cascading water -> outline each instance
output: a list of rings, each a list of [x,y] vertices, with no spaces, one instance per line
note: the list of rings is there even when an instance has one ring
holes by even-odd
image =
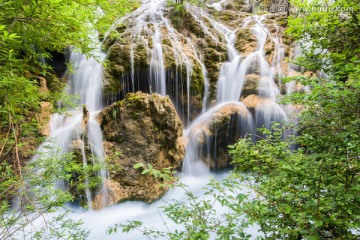
[[[158,26],[154,25],[155,30],[153,38],[153,44],[154,46],[152,52],[150,66],[150,75],[152,80],[151,83],[154,84],[150,86],[150,88],[164,96],[166,93],[165,68],[162,51],[162,48],[160,34],[158,27]]]
[[[168,1],[162,0],[153,0],[149,1],[144,1],[140,7],[132,13],[116,22],[114,28],[120,24],[125,24],[129,27],[122,33],[123,37],[129,39],[130,43],[130,65],[131,69],[130,74],[131,83],[122,82],[126,89],[122,96],[131,91],[135,92],[140,90],[146,92],[155,92],[164,95],[169,95],[179,113],[183,119],[185,124],[189,124],[191,119],[190,106],[191,92],[190,94],[191,80],[193,72],[193,62],[196,61],[201,66],[203,64],[198,56],[192,52],[195,48],[190,39],[186,39],[188,46],[183,44],[184,39],[176,30],[165,16],[165,7]],[[146,49],[146,53],[149,64],[148,76],[144,77],[137,74],[141,69],[134,64],[136,55],[135,48],[141,46]],[[175,69],[170,69],[165,60],[165,50],[167,54],[173,54],[174,66],[170,66]],[[185,103],[180,103],[184,99],[181,99],[180,94],[185,84]],[[144,82],[145,77],[149,83],[147,87],[140,86],[137,82]],[[164,41],[169,42],[171,49],[164,49]],[[130,83],[133,87],[127,87]],[[207,74],[203,72],[203,75]],[[170,77],[172,81],[169,81]]]
[[[235,128],[235,132],[238,138],[245,136],[247,133],[251,133],[253,128],[253,120],[251,114],[241,102],[230,102],[232,101],[218,104],[211,108],[196,119],[192,123],[184,132],[184,135],[188,137],[189,141],[186,151],[182,170],[184,174],[193,175],[201,175],[208,174],[209,168],[209,160],[206,160],[210,155],[216,152],[216,142],[212,145],[211,140],[216,140],[216,132],[211,132],[211,128],[218,119],[222,119],[225,113],[231,112],[238,123]],[[213,147],[215,149],[212,151],[211,151]]]
[[[173,102],[179,112],[186,110],[187,116],[182,118],[186,126],[184,134],[188,139],[183,166],[182,178],[194,184],[197,192],[208,179],[202,176],[192,177],[192,175],[208,175],[210,166],[222,164],[219,159],[220,146],[226,150],[226,146],[247,135],[255,133],[255,127],[269,127],[273,121],[285,121],[287,117],[283,109],[276,101],[280,92],[274,80],[282,75],[281,63],[284,57],[281,39],[277,36],[272,36],[264,23],[266,16],[248,16],[238,29],[231,28],[216,20],[204,10],[185,2],[185,9],[198,24],[204,34],[216,44],[225,43],[227,48],[227,62],[222,63],[217,83],[216,99],[210,99],[210,83],[207,77],[208,70],[204,62],[205,53],[200,51],[190,35],[184,37],[174,28],[165,13],[166,0],[150,0],[142,3],[141,7],[114,24],[114,29],[120,23],[126,23],[127,28],[121,33],[122,37],[131,39],[129,46],[129,68],[127,79],[123,75],[125,93],[142,90],[171,96]],[[73,52],[71,58],[74,69],[67,91],[78,96],[77,107],[65,115],[54,114],[51,119],[51,137],[53,141],[45,144],[60,148],[62,152],[69,152],[75,147],[80,150],[84,166],[104,160],[105,156],[102,144],[102,136],[100,127],[95,118],[97,113],[102,107],[102,65],[93,59],[88,59],[79,53]],[[129,202],[119,206],[115,206],[105,209],[101,213],[87,212],[87,225],[96,230],[93,239],[103,238],[103,233],[99,233],[99,226],[94,227],[95,219],[106,227],[139,215],[155,224],[160,224],[161,220],[153,221],[153,215],[157,213],[156,205],[147,205],[140,203]],[[204,89],[201,114],[192,121],[190,117],[191,107],[190,101],[192,76],[196,63],[201,68]],[[242,93],[247,74],[254,72],[259,75],[258,95],[261,100],[252,113],[242,102]],[[235,48],[236,33],[239,29],[248,27],[251,23],[252,34],[257,38],[257,47],[252,53],[242,55]],[[136,63],[139,45],[146,49],[147,69],[141,69]],[[269,40],[274,43],[275,49],[271,65],[266,59],[264,49]],[[94,197],[88,187],[85,191],[88,207],[92,207]],[[106,184],[103,184],[101,191],[101,206],[106,206]],[[166,66],[166,56],[169,52],[174,57],[175,66]],[[89,111],[88,118],[84,117],[85,113],[78,108],[85,104]],[[226,0],[212,6],[220,12]],[[107,173],[103,168],[99,173],[106,183]],[[180,103],[181,93],[185,96],[186,105],[182,107]],[[139,86],[141,81],[146,82],[147,88],[143,89]],[[170,42],[171,49],[165,49],[164,45],[166,41]],[[100,62],[104,59],[104,55],[99,53],[98,57]],[[171,191],[167,197],[171,198],[175,196],[175,192]],[[176,69],[169,74],[168,69],[172,67]],[[145,77],[140,71],[146,71]],[[170,92],[174,87],[174,93]],[[86,146],[90,146],[88,152]]]
[[[74,103],[75,107],[64,114],[52,114],[50,121],[50,135],[49,140],[42,145],[39,150],[40,155],[45,154],[50,157],[55,155],[55,151],[59,151],[62,154],[76,150],[80,152],[85,169],[88,165],[90,160],[89,155],[91,158],[91,164],[103,164],[105,157],[102,142],[102,133],[99,125],[96,120],[97,113],[102,107],[102,62],[106,55],[100,52],[100,43],[96,43],[97,50],[93,52],[94,57],[90,58],[76,51],[71,52],[70,62],[72,67],[72,71],[69,82],[65,89],[70,94],[77,96]],[[102,201],[101,206],[106,206],[106,189],[105,184],[107,177],[107,172],[103,165],[102,168],[98,173],[102,179],[103,184],[100,192],[102,196]],[[89,187],[89,180],[85,178],[85,196],[88,208],[91,210],[93,197]],[[57,184],[59,188],[64,188],[66,183],[60,180]],[[86,145],[90,145],[90,153],[87,152]]]
[[[193,51],[195,55],[196,61],[200,64],[203,75],[204,83],[204,96],[202,102],[202,112],[203,114],[206,110],[208,105],[209,96],[210,84],[207,78],[207,71],[205,66],[203,62],[203,56],[201,55],[199,56],[194,46],[189,38],[187,38],[187,43],[191,46]]]
[[[206,173],[209,168],[209,160],[204,162],[204,157],[212,154],[216,157],[216,141],[215,143],[214,150],[210,150],[211,139],[216,138],[216,134],[210,132],[209,129],[211,123],[221,109],[232,103],[242,104],[240,102],[242,89],[246,79],[246,75],[251,72],[257,72],[261,78],[258,85],[259,97],[267,99],[255,107],[255,122],[245,106],[241,105],[243,109],[243,122],[238,129],[249,133],[253,133],[255,128],[263,127],[270,128],[273,122],[277,122],[286,121],[286,114],[280,105],[276,104],[276,99],[280,92],[274,81],[277,76],[282,77],[281,65],[284,55],[284,50],[281,46],[281,40],[277,37],[271,37],[269,31],[262,22],[266,19],[266,15],[260,16],[251,16],[244,19],[243,27],[247,27],[251,23],[255,23],[251,29],[257,40],[257,49],[243,58],[235,48],[235,31],[230,29],[212,18],[203,10],[188,4],[187,9],[203,29],[205,33],[214,39],[216,34],[213,34],[210,29],[214,30],[226,39],[228,56],[228,62],[223,63],[221,68],[217,86],[217,103],[211,108],[200,116],[184,131],[189,140],[183,165],[184,174],[197,175]],[[271,68],[265,57],[264,47],[268,38],[275,43],[275,55],[274,53]],[[216,39],[217,43],[221,39]]]

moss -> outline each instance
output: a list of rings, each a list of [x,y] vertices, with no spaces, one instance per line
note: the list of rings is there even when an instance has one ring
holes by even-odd
[[[107,58],[107,60],[114,64],[113,66],[118,65],[119,65],[123,66],[124,70],[125,71],[130,68],[130,47],[127,45],[122,45],[118,43],[116,43],[109,48],[109,52]],[[120,67],[119,69],[116,70],[120,70]]]
[[[134,67],[136,68],[147,69],[148,67],[148,63],[147,48],[142,44],[140,44],[136,46],[134,50]]]
[[[191,78],[191,83],[190,90],[193,94],[202,96],[204,91],[204,86],[203,75],[201,67],[198,62],[194,62],[193,70]]]
[[[166,69],[171,69],[169,68],[175,67],[175,59],[173,51],[171,47],[167,45],[163,45],[162,47],[163,51],[164,64]]]
[[[110,30],[103,42],[102,45],[103,50],[106,51],[114,44],[117,42],[120,37],[120,35],[116,30],[112,29],[113,30]]]
[[[232,1],[228,3],[226,3],[224,7],[226,11],[227,10],[233,10],[238,11],[243,9],[245,5],[246,5],[244,0],[235,0],[237,1]]]
[[[133,93],[129,93],[126,95],[126,99],[124,99],[131,102],[135,102],[139,101],[142,102],[143,100],[143,96],[142,96],[138,94]]]
[[[163,38],[162,41],[162,45],[166,45],[171,47],[172,45],[171,41],[170,41],[169,37],[165,37],[167,38]]]
[[[169,17],[172,23],[175,28],[180,29],[184,27],[184,23],[183,18],[184,20],[184,15],[186,14],[184,6],[179,4],[177,7],[174,7],[170,9],[170,12]]]
[[[125,46],[126,42],[122,37],[123,33],[125,32],[127,28],[124,24],[120,23],[118,26],[113,29],[111,29],[104,40],[102,44],[103,50],[106,51],[113,45],[116,43],[119,43]]]
[[[205,34],[203,30],[199,24],[190,16],[188,16],[187,19],[184,19],[187,21],[188,27],[189,30],[198,37],[200,38],[204,38],[205,36]]]
[[[214,15],[215,17],[216,15],[217,19],[222,20],[220,21],[226,22],[236,20],[240,17],[233,11],[218,11],[220,12],[215,12]]]
[[[144,37],[147,41],[148,46],[146,46],[150,49],[154,48],[153,47],[153,40],[151,36],[144,36]],[[141,45],[144,46],[145,48],[145,45]]]
[[[223,51],[217,51],[216,49],[212,48],[208,48],[204,49],[204,63],[208,71],[208,77],[209,81],[213,86],[213,88],[216,84],[219,76],[220,67],[222,62],[224,62],[227,58],[227,53],[225,49],[219,48],[219,49]]]
[[[282,17],[277,20],[278,25],[282,26],[282,27],[286,28],[288,24],[288,18],[286,17]]]
[[[118,33],[120,34],[124,33],[127,29],[127,26],[125,24],[121,23],[119,23],[116,28],[115,28]]]
[[[205,34],[200,26],[185,9],[184,7],[180,7],[180,8],[177,7],[175,8],[170,9],[169,16],[170,19],[172,24],[176,29],[180,31],[187,30],[192,33],[201,38],[205,37]]]
[[[241,53],[246,52],[251,45],[251,43],[255,42],[255,43],[257,42],[256,38],[253,34],[250,29],[252,27],[248,26],[250,27],[243,29],[239,29],[241,30],[237,31],[236,36],[235,48]]]

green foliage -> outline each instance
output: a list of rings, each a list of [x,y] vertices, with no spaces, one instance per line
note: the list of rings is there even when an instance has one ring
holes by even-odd
[[[65,47],[72,46],[77,48],[86,54],[90,55],[93,47],[91,36],[96,29],[102,33],[112,24],[115,19],[122,15],[127,11],[136,6],[136,2],[119,0],[115,1],[109,0],[72,0],[60,1],[56,0],[34,1],[22,0],[18,1],[6,0],[0,4],[0,44],[1,48],[0,53],[0,87],[5,93],[1,91],[0,102],[11,97],[10,101],[18,101],[18,104],[30,102],[34,107],[39,101],[40,95],[35,93],[35,89],[38,85],[37,81],[39,76],[51,76],[51,69],[40,60],[44,58],[50,58],[49,52],[54,51],[63,52]],[[13,97],[9,94],[9,88],[14,93],[19,94]],[[8,108],[12,107],[17,109],[15,105]]]
[[[45,101],[54,103],[60,99],[64,100],[64,94],[59,93],[64,85],[56,79],[51,68],[44,63],[42,59],[51,57],[50,52],[63,52],[66,47],[74,47],[90,56],[93,47],[91,37],[96,30],[103,34],[113,21],[136,6],[136,2],[119,0],[67,0],[63,1],[55,0],[5,0],[0,2],[0,193],[0,239],[11,239],[21,235],[24,239],[86,239],[87,233],[80,229],[80,223],[72,221],[66,218],[66,210],[62,209],[65,202],[73,200],[70,192],[78,191],[81,193],[86,187],[95,188],[99,185],[99,179],[95,174],[99,168],[96,164],[85,167],[71,156],[61,156],[57,154],[48,159],[43,156],[29,164],[24,160],[32,155],[32,150],[40,143],[41,137],[38,132],[38,125],[36,117],[40,111],[40,102]],[[39,90],[40,81],[43,77],[54,84],[49,92]],[[35,228],[37,232],[32,232],[31,224],[39,218],[44,218],[46,224]],[[11,210],[11,203],[15,198],[21,207],[15,211]],[[61,181],[67,182],[65,189],[58,189],[55,184]],[[52,212],[62,213],[57,216],[44,216]],[[85,179],[90,179],[85,186]],[[56,150],[50,148],[49,153]]]
[[[16,34],[21,42],[21,45],[13,44],[10,47],[16,51],[21,51],[23,56],[28,57],[35,57],[44,56],[48,50],[54,50],[63,51],[64,47],[71,45],[78,47],[84,52],[89,53],[91,46],[91,40],[88,34],[95,30],[100,30],[103,34],[113,22],[117,18],[122,15],[136,5],[137,2],[120,0],[115,1],[109,0],[67,0],[63,1],[55,0],[36,1],[22,0],[19,1],[7,0],[1,4],[0,21],[6,28],[8,33]],[[27,59],[33,61],[37,59]]]
[[[283,141],[282,132],[264,130],[266,137],[254,143],[249,139],[243,139],[229,148],[236,171],[245,172],[241,177],[255,193],[255,197],[246,203],[245,210],[250,221],[257,223],[260,227],[265,239],[357,239],[360,232],[360,200],[359,196],[360,170],[359,158],[360,154],[360,89],[358,56],[360,48],[358,38],[359,1],[337,1],[327,6],[325,1],[317,1],[307,2],[293,1],[298,9],[313,9],[317,6],[343,7],[352,8],[352,12],[330,11],[304,11],[290,18],[288,32],[295,40],[301,40],[303,55],[296,61],[300,66],[313,71],[323,70],[330,75],[328,79],[312,77],[296,77],[283,80],[296,80],[311,87],[311,93],[296,93],[286,98],[284,102],[301,106],[301,112],[298,117],[297,129],[299,136],[290,138]],[[290,151],[293,144],[300,146],[296,151]]]
[[[323,70],[334,75],[338,80],[345,81],[350,74],[360,74],[359,65],[360,43],[358,39],[358,34],[360,31],[359,18],[360,20],[360,4],[359,0],[351,1],[341,0],[335,1],[331,4],[326,1],[308,1],[292,0],[293,4],[299,11],[294,15],[289,18],[289,23],[288,34],[295,40],[304,40],[301,44],[304,56],[299,60],[299,64],[311,70]],[[307,45],[310,40],[312,42],[311,46]],[[317,10],[322,8],[326,10]]]
[[[60,92],[63,84],[54,78],[52,69],[43,62],[42,58],[51,58],[49,51],[63,52],[66,47],[73,46],[90,56],[92,48],[90,36],[95,29],[103,34],[113,21],[135,6],[133,1],[91,0],[68,0],[64,1],[54,0],[35,1],[31,0],[5,0],[0,2],[0,239],[85,239],[89,234],[81,228],[81,222],[74,221],[67,218],[67,212],[63,205],[74,198],[70,192],[81,191],[86,187],[96,188],[100,181],[96,176],[99,166],[88,165],[86,168],[71,156],[55,154],[49,159],[45,156],[41,156],[36,160],[26,163],[25,158],[31,156],[31,149],[38,144],[41,139],[38,133],[38,126],[36,117],[40,109],[39,105],[42,100],[54,103],[64,96]],[[52,86],[51,92],[39,92],[39,77],[45,77],[58,86]],[[65,182],[65,189],[59,189],[56,185],[60,182]],[[40,219],[44,220],[42,225],[36,224]],[[85,179],[89,179],[88,187],[84,183]],[[48,152],[57,152],[54,148]],[[17,208],[12,208],[14,202]]]
[[[248,186],[252,192],[249,196],[240,195],[241,202],[236,202],[237,208],[229,207],[228,216],[233,216],[237,222],[244,218],[234,216],[245,216],[248,220],[247,224],[257,224],[262,234],[259,239],[357,239],[360,234],[360,160],[360,126],[359,35],[359,1],[346,1],[342,0],[332,3],[331,8],[342,7],[352,8],[352,12],[330,11],[303,11],[290,18],[288,32],[294,40],[302,40],[303,54],[297,61],[300,66],[313,71],[323,70],[330,75],[328,79],[314,77],[299,77],[284,79],[286,81],[296,80],[311,87],[311,92],[295,93],[282,101],[296,105],[301,108],[297,124],[297,137],[292,136],[284,140],[283,129],[261,130],[265,137],[254,143],[251,139],[243,139],[229,148],[237,175],[228,186],[223,198],[210,194],[216,202],[219,198],[224,207],[233,206],[227,200],[232,196],[229,192],[238,191],[237,180]],[[143,228],[140,222],[132,222],[115,226],[126,232],[136,229],[149,238],[190,239],[205,239],[218,237],[220,239],[245,238],[242,232],[232,235],[234,229],[242,229],[243,225],[235,228],[231,221],[223,228],[217,221],[223,221],[222,216],[215,215],[212,202],[195,196],[187,191],[188,200],[186,203],[177,201],[168,202],[163,209],[167,218],[180,226],[178,230],[164,232],[153,229]],[[298,9],[316,9],[320,1],[292,1]],[[221,235],[220,228],[229,235]],[[208,213],[211,218],[204,220]],[[294,146],[299,146],[297,150],[292,150]],[[222,192],[217,185],[215,190]],[[320,3],[326,6],[326,0]]]
[[[156,169],[152,166],[153,165],[148,163],[146,167],[143,163],[138,163],[134,165],[134,169],[138,169],[142,170],[141,173],[142,175],[148,174],[156,179],[160,180],[162,183],[162,187],[172,187],[174,182],[177,180],[177,179],[178,178],[174,177],[175,171],[172,170],[172,168],[163,168],[160,170]]]
[[[170,19],[175,27],[179,29],[187,29],[185,28],[191,29],[195,23],[192,22],[188,12],[186,10],[186,4],[191,3],[189,4],[196,5],[201,5],[204,3],[203,2],[196,0],[188,0],[185,2],[182,0],[179,1],[175,0],[169,0],[167,3],[168,6],[172,7],[172,10],[170,15]]]
[[[38,141],[39,136],[35,117],[39,112],[40,101],[46,101],[54,103],[65,96],[58,93],[64,85],[54,78],[52,69],[41,60],[50,57],[49,51],[63,52],[66,47],[73,46],[90,56],[93,47],[91,37],[96,29],[103,33],[113,22],[114,18],[118,18],[127,11],[136,6],[136,2],[119,0],[115,1],[109,0],[68,0],[64,1],[54,0],[37,1],[21,0],[5,0],[0,3],[0,135],[1,148],[0,155],[0,162],[7,160],[13,161],[14,149],[17,151],[18,161],[23,161],[21,151],[21,141]],[[39,81],[43,76],[54,83],[50,92],[39,92]],[[27,152],[27,156],[31,154]]]
[[[233,146],[230,151],[237,171],[249,172],[249,175],[243,175],[242,179],[248,182],[257,195],[247,206],[246,212],[250,218],[261,226],[261,230],[268,239],[319,239],[329,237],[340,239],[356,239],[360,231],[360,198],[358,194],[360,189],[360,166],[359,162],[360,150],[359,130],[360,122],[360,85],[358,79],[350,79],[345,83],[321,79],[314,79],[306,81],[312,88],[312,92],[307,94],[301,93],[291,96],[290,100],[297,104],[301,104],[304,108],[299,117],[299,137],[282,141],[282,132],[273,132],[267,131],[267,138],[254,143],[249,139],[243,139]],[[289,150],[294,141],[302,147],[295,151]]]
[[[0,203],[0,239],[14,239],[21,235],[23,239],[85,239],[88,233],[81,228],[81,223],[67,218],[67,211],[64,207],[65,203],[73,200],[70,189],[74,187],[71,180],[74,174],[69,174],[69,171],[76,172],[79,176],[87,174],[80,169],[83,167],[78,164],[71,154],[59,154],[53,149],[49,149],[53,153],[51,159],[41,155],[24,167],[20,168],[21,172],[15,174],[12,167],[5,162],[0,165],[0,178],[1,176],[0,187],[1,194]],[[57,186],[60,182],[65,182],[63,190]],[[42,218],[46,225],[38,223]],[[11,208],[11,202],[15,205]],[[11,200],[15,197],[15,201]],[[32,228],[35,227],[35,232]]]

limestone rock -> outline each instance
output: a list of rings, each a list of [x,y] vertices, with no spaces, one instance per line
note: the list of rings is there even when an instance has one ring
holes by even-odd
[[[261,98],[260,96],[253,94],[251,94],[242,100],[242,103],[251,111],[255,109],[258,106],[267,102],[269,103],[273,101],[270,99],[265,98]]]
[[[264,98],[256,95],[250,95],[242,100],[243,104],[247,107],[254,117],[254,126],[256,129],[265,127],[269,130],[273,122],[281,123],[286,122],[287,117],[283,107],[277,103],[273,100],[268,98]],[[256,136],[263,136],[261,133],[257,131]]]
[[[184,143],[182,135],[183,129],[181,121],[175,110],[173,105],[168,97],[163,97],[157,94],[148,95],[144,93],[138,92],[134,94],[128,94],[124,100],[115,103],[106,108],[101,111],[98,118],[104,135],[104,147],[108,160],[108,166],[110,178],[111,194],[110,192],[111,200],[114,203],[127,199],[136,199],[151,202],[159,198],[166,190],[161,185],[164,179],[155,179],[149,175],[141,175],[141,169],[133,169],[134,165],[138,163],[143,163],[145,167],[149,163],[156,169],[160,170],[167,167],[175,168],[179,167],[184,155]]]
[[[239,29],[236,33],[236,37],[235,48],[241,53],[245,56],[255,51],[257,47],[257,40],[253,33],[252,34],[251,29],[252,25],[250,25],[245,28],[243,28]]]
[[[40,102],[40,112],[36,114],[36,118],[38,126],[38,130],[41,135],[44,136],[49,136],[50,134],[50,119],[52,112],[52,104],[49,102]]]
[[[252,94],[258,94],[258,87],[260,80],[260,76],[256,74],[247,74],[245,77],[245,81],[242,92],[241,96],[244,97],[246,97]]]
[[[47,80],[43,77],[38,77],[39,81],[40,88],[39,89],[40,93],[48,93],[49,91],[48,87],[47,86]]]
[[[251,114],[242,103],[231,103],[221,104],[214,107],[204,119],[199,119],[191,128],[191,139],[196,141],[189,144],[199,145],[197,149],[202,149],[199,158],[203,160],[212,169],[222,169],[230,166],[230,158],[228,154],[228,146],[235,143],[240,138],[244,137],[245,134],[252,131],[252,118]]]

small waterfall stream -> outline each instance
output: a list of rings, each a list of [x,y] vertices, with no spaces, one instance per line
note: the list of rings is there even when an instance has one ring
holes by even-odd
[[[104,165],[105,155],[103,147],[102,132],[96,118],[97,114],[102,107],[102,70],[103,72],[102,62],[105,58],[105,54],[100,51],[100,42],[95,44],[96,48],[93,53],[94,57],[89,58],[75,50],[71,52],[70,62],[72,66],[72,72],[69,77],[69,81],[64,90],[71,94],[78,97],[73,101],[75,106],[64,114],[52,114],[50,121],[50,137],[38,150],[40,154],[45,154],[48,156],[55,155],[57,150],[62,154],[78,150],[80,153],[84,167],[87,168],[88,164],[102,164],[102,167],[98,174],[103,180],[100,192],[102,201],[101,205],[106,207],[107,195],[106,185],[107,173]],[[92,201],[93,197],[89,187],[89,181],[86,177],[85,182],[85,200],[89,209],[92,209]],[[57,185],[61,188],[65,189],[65,181],[59,181]],[[90,150],[85,148],[90,145]]]

